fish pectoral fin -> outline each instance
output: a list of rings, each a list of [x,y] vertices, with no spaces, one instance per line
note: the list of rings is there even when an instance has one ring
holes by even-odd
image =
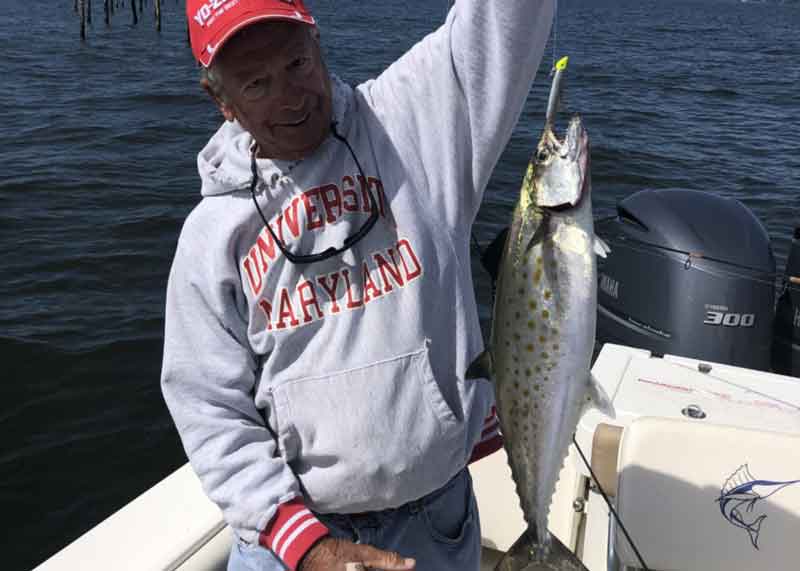
[[[590,371],[587,386],[587,394],[588,400],[587,404],[596,408],[601,412],[612,419],[617,417],[610,397],[603,387]]]
[[[493,377],[493,367],[491,354],[488,350],[484,350],[469,366],[465,374],[465,379],[478,379],[482,378],[491,380]]]
[[[603,240],[599,236],[594,236],[594,241],[593,248],[596,255],[602,258],[606,258],[611,251],[610,246]]]
[[[543,216],[539,225],[534,232],[527,244],[525,250],[526,253],[532,249],[536,245],[543,242],[548,235],[550,214],[545,208],[542,211]]]

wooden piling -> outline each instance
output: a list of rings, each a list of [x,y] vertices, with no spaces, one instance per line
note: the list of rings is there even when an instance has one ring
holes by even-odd
[[[138,25],[138,17],[136,7],[136,0],[131,0],[130,2],[132,10],[133,20],[133,26]]]
[[[159,33],[161,30],[161,0],[155,0],[154,3],[155,15],[156,25],[156,29]]]
[[[79,0],[79,6],[80,28],[80,37],[83,42],[86,38],[86,8],[85,4],[86,0]]]

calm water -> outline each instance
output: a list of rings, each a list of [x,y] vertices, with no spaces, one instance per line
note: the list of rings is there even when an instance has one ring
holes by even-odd
[[[149,11],[137,28],[131,28],[129,7],[119,9],[109,29],[102,24],[102,2],[95,0],[94,25],[85,44],[80,43],[71,0],[18,2],[0,18],[0,75],[3,79],[4,104],[0,109],[0,242],[4,250],[0,267],[0,500],[4,512],[2,569],[30,569],[186,461],[159,392],[164,287],[181,221],[200,197],[194,158],[220,120],[199,88],[183,22],[182,3],[164,0],[164,31],[156,35]],[[709,0],[704,2],[639,0],[560,1],[557,51],[571,55],[567,109],[581,112],[592,136],[594,200],[598,216],[611,213],[617,200],[644,188],[679,187],[711,191],[743,201],[759,216],[771,235],[781,271],[798,213],[800,186],[800,7]],[[354,83],[374,75],[445,18],[447,2],[386,1],[369,5],[353,0],[315,0],[330,68]],[[541,73],[522,119],[493,176],[475,233],[484,242],[507,222],[528,154],[541,126],[548,82]],[[487,278],[476,265],[478,295],[487,300]]]

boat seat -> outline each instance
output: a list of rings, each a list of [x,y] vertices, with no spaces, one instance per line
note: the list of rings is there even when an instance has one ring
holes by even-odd
[[[616,503],[621,518],[649,569],[663,571],[796,571],[800,565],[800,435],[761,431],[713,424],[703,420],[682,420],[641,417],[624,429],[619,449]],[[608,565],[619,569],[636,569],[642,567],[623,535],[612,523],[609,544],[618,562]]]

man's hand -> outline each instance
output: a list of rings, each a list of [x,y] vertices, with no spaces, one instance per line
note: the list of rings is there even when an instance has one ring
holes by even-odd
[[[305,555],[298,566],[298,571],[346,571],[346,563],[360,564],[369,569],[378,569],[386,571],[409,571],[415,569],[415,561],[409,558],[405,558],[394,552],[384,551],[368,545],[356,544],[345,540],[326,537],[315,544]]]

